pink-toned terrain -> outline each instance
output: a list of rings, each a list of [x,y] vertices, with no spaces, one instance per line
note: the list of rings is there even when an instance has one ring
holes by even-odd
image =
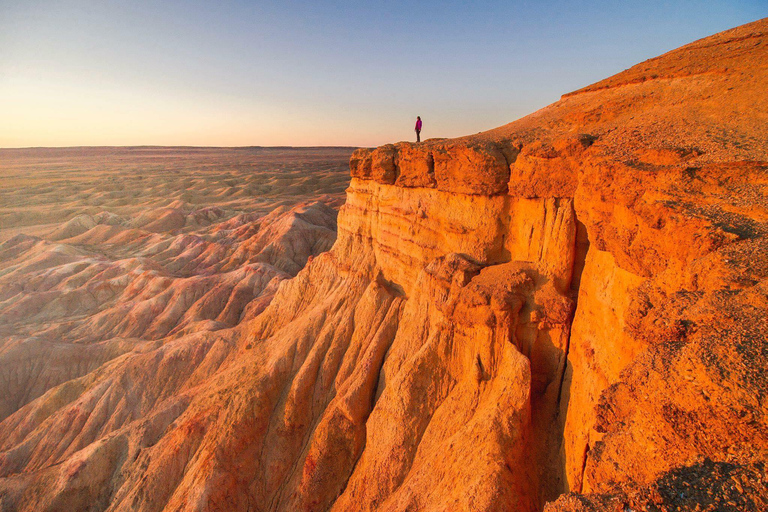
[[[50,389],[84,375],[125,354],[150,350],[158,340],[226,329],[258,314],[269,303],[280,281],[296,275],[309,258],[329,249],[335,239],[336,213],[348,181],[347,162],[351,149],[318,149],[72,148],[60,149],[0,150],[0,198],[0,383],[0,420]]]
[[[217,158],[231,158],[224,168],[240,168],[231,150],[174,164],[119,165],[120,182],[91,185],[100,165],[112,165],[116,155],[77,169],[64,194],[54,176],[25,171],[22,153],[2,169],[15,175],[2,189],[5,242],[0,247],[0,365],[5,393],[0,427],[0,510],[218,511],[756,511],[768,510],[768,343],[768,22],[767,18],[687,45],[576,92],[519,121],[472,137],[355,150],[349,161],[351,180],[336,220],[340,189],[346,186],[333,150],[305,163],[305,172],[285,182],[274,172],[270,187],[253,195],[245,183],[255,171],[218,171]],[[48,206],[22,213],[32,202],[24,190],[35,187]],[[310,167],[329,180],[327,189],[309,181]],[[127,179],[146,172],[154,178],[136,187]]]

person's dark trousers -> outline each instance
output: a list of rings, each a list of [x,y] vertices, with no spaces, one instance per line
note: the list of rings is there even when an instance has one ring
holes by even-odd
[[[417,142],[420,142],[420,131],[416,131],[417,137]]]

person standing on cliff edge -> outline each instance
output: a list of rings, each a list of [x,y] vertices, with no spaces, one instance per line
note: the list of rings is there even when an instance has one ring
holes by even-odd
[[[416,142],[420,142],[420,134],[422,126],[422,121],[420,117],[421,116],[417,116],[416,125],[415,124],[416,138]]]

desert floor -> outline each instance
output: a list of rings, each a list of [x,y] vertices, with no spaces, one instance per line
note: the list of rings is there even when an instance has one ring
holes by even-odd
[[[348,163],[352,148],[186,148],[161,147],[117,147],[113,148],[54,148],[0,149],[0,243],[19,233],[44,236],[54,230],[59,224],[80,214],[95,214],[106,211],[128,217],[173,204],[190,208],[220,207],[230,216],[236,213],[266,213],[278,206],[287,206],[311,199],[321,199],[336,206],[343,200],[343,193],[349,181]]]
[[[232,327],[258,314],[270,301],[280,282],[295,275],[311,258],[330,248],[336,237],[336,215],[349,182],[348,161],[353,148],[129,148],[0,149],[0,390],[0,421],[55,386],[89,372],[117,356],[165,338],[195,331],[210,332]]]

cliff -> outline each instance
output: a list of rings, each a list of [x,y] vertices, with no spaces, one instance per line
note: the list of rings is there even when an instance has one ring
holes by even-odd
[[[268,306],[225,330],[169,337],[52,388],[9,415],[0,425],[0,504],[6,510],[471,510],[478,511],[707,510],[760,510],[768,506],[767,458],[768,270],[768,18],[698,41],[566,96],[558,102],[514,123],[470,137],[356,150],[350,162],[352,178],[332,249],[314,258],[294,278],[282,280]]]

